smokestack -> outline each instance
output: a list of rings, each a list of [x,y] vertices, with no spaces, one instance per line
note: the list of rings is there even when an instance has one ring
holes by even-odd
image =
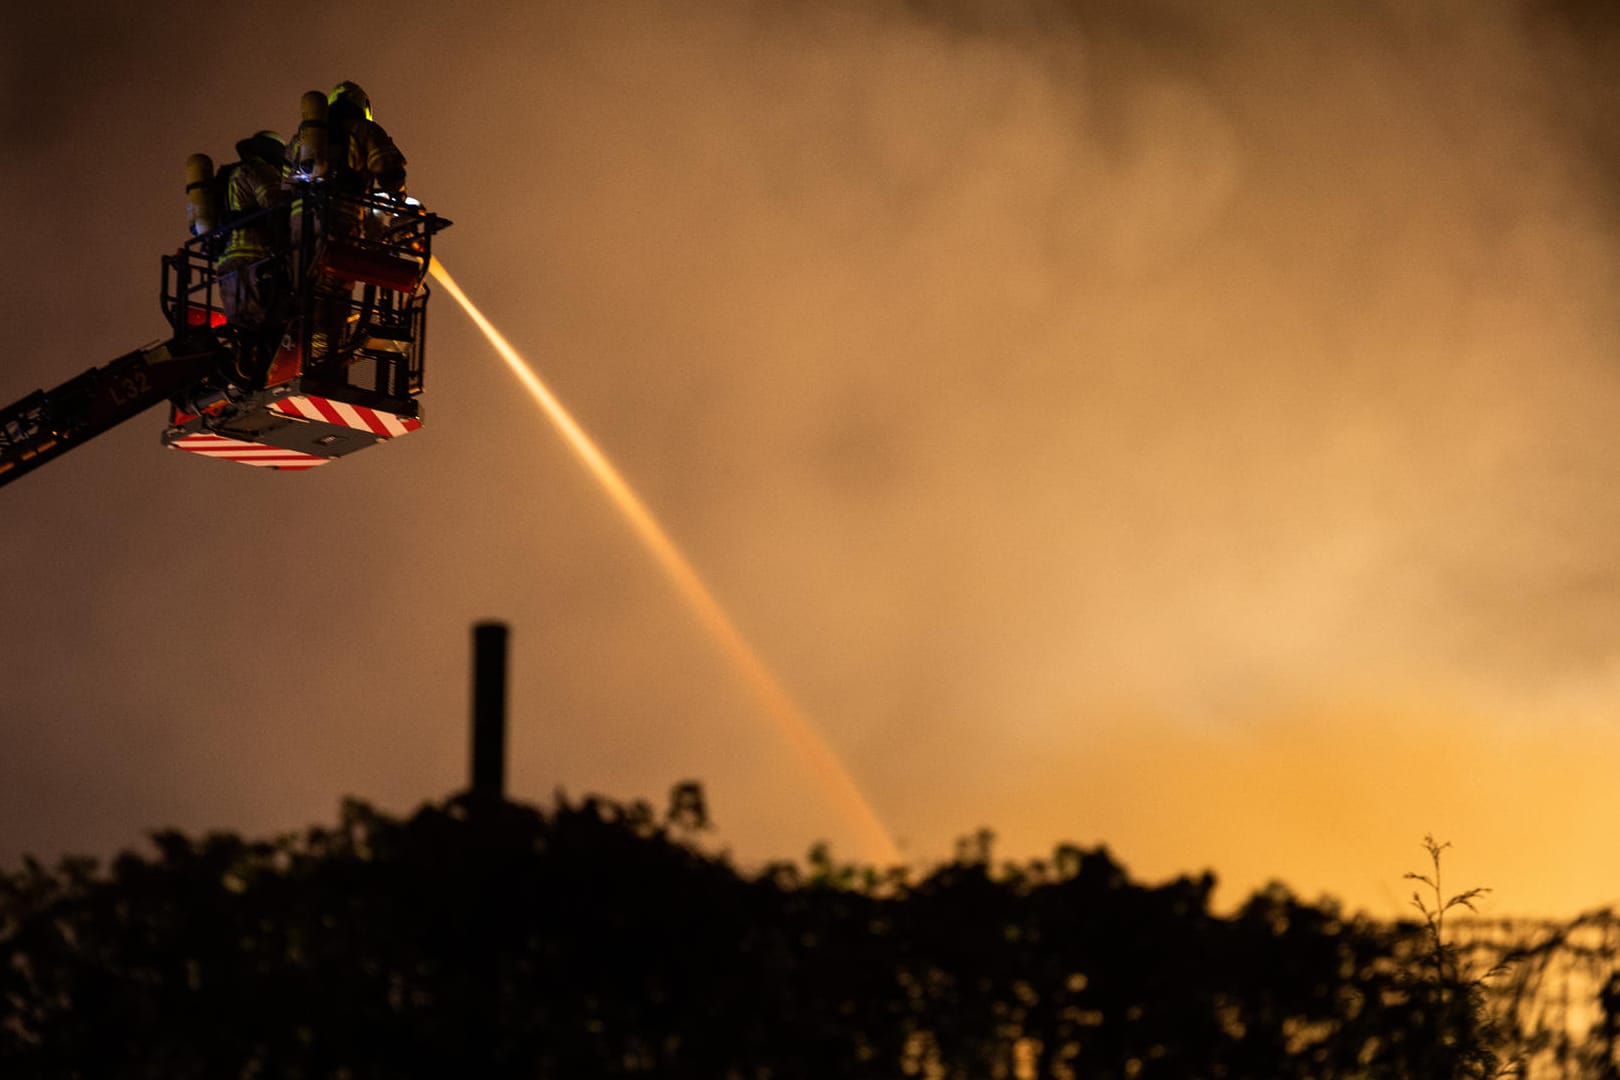
[[[508,627],[503,623],[490,621],[477,624],[473,630],[474,665],[473,680],[471,771],[470,794],[482,800],[497,801],[505,799],[505,760]]]

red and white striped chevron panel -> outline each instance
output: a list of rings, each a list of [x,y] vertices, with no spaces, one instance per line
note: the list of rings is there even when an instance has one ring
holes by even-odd
[[[372,433],[384,439],[399,436],[418,429],[423,425],[419,419],[412,417],[402,417],[391,413],[317,396],[301,395],[283,398],[270,407],[287,415],[306,420],[319,421]]]
[[[306,470],[327,463],[330,459],[316,455],[256,443],[241,441],[210,433],[198,433],[185,436],[169,444],[174,448],[196,453],[202,456],[257,466],[292,471]]]

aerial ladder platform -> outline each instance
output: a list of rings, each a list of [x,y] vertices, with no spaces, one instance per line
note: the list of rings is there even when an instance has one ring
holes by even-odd
[[[317,181],[301,185],[299,226],[279,233],[284,239],[267,260],[286,285],[266,325],[234,326],[227,318],[214,261],[230,229],[269,222],[286,207],[263,210],[195,237],[163,260],[162,306],[171,336],[0,408],[0,487],[166,401],[170,416],[160,442],[171,449],[275,471],[303,471],[422,428],[419,396],[424,387],[427,285],[433,235],[450,224],[412,200],[382,193],[342,194]]]

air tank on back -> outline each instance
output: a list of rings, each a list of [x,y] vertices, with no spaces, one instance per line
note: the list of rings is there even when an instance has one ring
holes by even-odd
[[[194,153],[188,157],[186,164],[186,181],[188,229],[191,235],[198,236],[211,231],[219,221],[214,189],[214,165],[210,156],[203,153]]]

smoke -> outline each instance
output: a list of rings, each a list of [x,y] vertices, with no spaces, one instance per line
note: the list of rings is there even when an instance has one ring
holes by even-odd
[[[294,112],[299,90],[356,77],[411,160],[411,189],[458,224],[439,241],[461,280],[595,434],[919,859],[946,853],[952,836],[988,823],[1016,855],[1065,839],[1105,841],[1147,876],[1214,866],[1232,897],[1269,875],[1378,906],[1429,830],[1477,862],[1504,910],[1564,910],[1620,893],[1620,875],[1594,876],[1579,847],[1613,842],[1600,820],[1619,808],[1588,773],[1615,755],[1617,476],[1616,103],[1607,79],[1620,33],[1598,5],[1517,3],[918,2],[896,5],[729,1],[696,6],[622,4],[403,10],[357,66],[340,33],[220,23],[217,34],[262,33],[263,51],[187,65],[196,112],[174,114],[175,86],[91,88],[60,116],[97,116],[104,148],[57,141],[39,176],[84,175],[109,156],[157,185],[207,133],[223,142]],[[514,624],[514,703],[543,702],[530,744],[514,715],[515,788],[654,792],[688,774],[706,779],[725,838],[745,857],[790,854],[815,835],[847,840],[584,480],[546,438],[473,335],[440,315],[434,320],[425,432],[287,489],[160,469],[106,483],[220,511],[175,554],[172,514],[97,532],[41,494],[43,540],[8,539],[8,550],[64,549],[70,527],[94,575],[48,574],[18,609],[97,612],[99,632],[61,631],[146,673],[107,690],[157,746],[184,746],[174,785],[221,794],[202,818],[293,823],[324,814],[339,789],[404,803],[456,782],[459,734],[356,716],[462,715],[458,640],[471,619],[496,613]],[[140,260],[179,230],[174,199],[131,246],[88,213],[39,213],[17,226],[25,248],[48,249],[47,222],[71,220],[86,259]],[[275,573],[277,603],[211,596],[206,619],[125,552],[164,558],[191,582]],[[368,655],[390,657],[381,689],[341,675],[362,649],[311,611],[365,611]],[[185,681],[196,662],[234,678],[228,706],[127,688]],[[246,673],[224,626],[249,627],[299,662]],[[19,637],[5,679],[32,703],[50,636]],[[125,820],[189,815],[212,795],[154,804],[111,794]],[[244,729],[257,774],[216,773],[231,737]],[[19,340],[57,341],[32,307],[61,299],[14,303]],[[160,137],[111,128],[142,108],[174,122]],[[262,766],[302,738],[317,770]],[[1566,830],[1526,853],[1532,815]],[[10,170],[7,190],[42,199],[47,185]],[[335,555],[309,566],[312,521]]]
[[[1595,738],[1614,687],[1617,513],[1606,491],[1617,460],[1612,179],[1570,114],[1595,107],[1570,80],[1582,57],[1557,21],[1521,5],[1228,5],[1032,6],[1004,16],[927,4],[904,15],[849,7],[752,5],[593,23],[580,62],[552,69],[539,96],[551,105],[525,162],[567,206],[543,217],[548,253],[571,274],[548,299],[557,355],[598,358],[597,422],[744,610],[768,656],[782,657],[901,830],[925,852],[985,819],[1027,850],[1053,833],[1020,824],[1021,801],[1061,804],[1082,833],[1098,806],[1049,764],[1131,758],[1119,717],[1155,718],[1153,748],[1131,772],[1139,802],[1167,805],[1153,830],[1122,828],[1164,868],[1269,848],[1283,866],[1310,834],[1332,835],[1309,792],[1330,775],[1345,807],[1414,799],[1400,825],[1415,839],[1439,816],[1476,847],[1491,845],[1469,786],[1523,789],[1511,755],[1429,791],[1391,759],[1415,748],[1379,729],[1379,717],[1400,714],[1427,758],[1540,730],[1567,747]],[[1230,775],[1296,774],[1241,831],[1192,844],[1185,826],[1221,793],[1167,782],[1227,737]],[[1321,738],[1245,740],[1292,719]],[[1267,835],[1265,820],[1300,811],[1307,825]],[[630,312],[623,329],[578,312]]]

